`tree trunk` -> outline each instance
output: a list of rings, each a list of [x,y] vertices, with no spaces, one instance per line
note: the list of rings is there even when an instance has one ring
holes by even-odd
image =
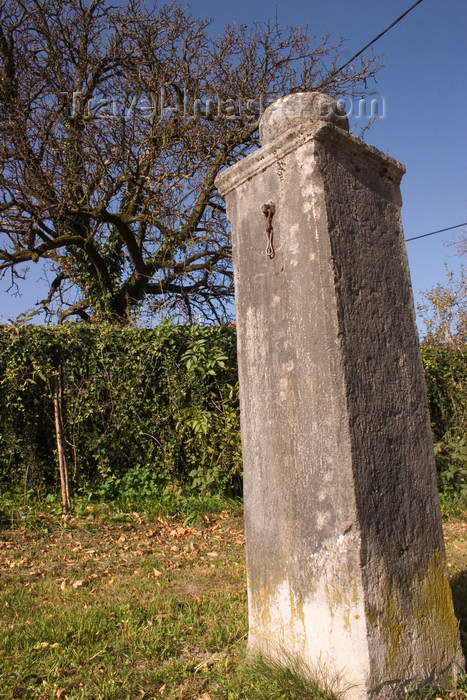
[[[61,487],[62,513],[65,515],[71,511],[68,482],[68,475],[64,445],[63,417],[62,410],[62,384],[61,379],[62,369],[60,364],[54,385],[54,395],[53,399],[54,403],[55,430],[56,434],[57,448]]]

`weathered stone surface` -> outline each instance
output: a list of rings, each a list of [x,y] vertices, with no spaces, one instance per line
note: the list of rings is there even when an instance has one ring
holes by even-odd
[[[249,648],[274,655],[295,654],[312,666],[322,665],[342,675],[344,685],[353,684],[346,696],[350,699],[403,697],[404,687],[447,675],[463,664],[447,576],[428,411],[401,220],[399,183],[404,170],[401,164],[351,136],[338,110],[316,110],[316,96],[292,95],[265,111],[261,127],[263,147],[220,175],[216,185],[226,198],[228,215],[232,225],[240,382],[250,631]],[[266,237],[262,204],[274,202],[274,258],[265,255]],[[302,105],[291,111],[291,100]]]

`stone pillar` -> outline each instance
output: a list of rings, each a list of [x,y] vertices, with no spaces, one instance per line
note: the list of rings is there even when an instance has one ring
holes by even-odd
[[[249,608],[249,647],[272,656],[295,655],[311,667],[341,674],[343,686],[354,685],[344,697],[394,700],[404,695],[404,689],[454,673],[464,664],[447,575],[428,410],[400,212],[401,202],[399,183],[405,168],[398,162],[350,135],[346,118],[331,99],[316,93],[301,93],[282,98],[266,109],[260,125],[261,148],[221,174],[215,183],[225,199],[232,226],[240,382]],[[272,250],[266,253],[268,223],[272,225]]]

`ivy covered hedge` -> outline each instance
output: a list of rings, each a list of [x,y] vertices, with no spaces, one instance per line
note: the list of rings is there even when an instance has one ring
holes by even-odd
[[[59,366],[62,372],[64,427],[67,460],[72,492],[103,488],[105,497],[113,497],[122,489],[128,494],[183,487],[200,492],[238,493],[241,489],[241,465],[235,335],[229,327],[204,328],[164,325],[151,329],[99,328],[83,324],[67,324],[57,327],[4,327],[0,333],[0,483],[4,489],[14,487],[48,490],[56,488],[58,479],[52,391]]]
[[[52,393],[58,367],[62,368],[64,423],[67,462],[73,493],[99,490],[106,497],[113,497],[123,490],[127,494],[179,489],[202,493],[237,494],[241,492],[241,450],[240,445],[235,330],[228,327],[180,327],[167,324],[153,329],[110,328],[81,324],[67,324],[58,327],[6,326],[0,329],[0,488],[34,489],[45,492],[57,489],[58,476]],[[466,470],[467,462],[467,374],[466,351],[422,347],[436,453],[440,489],[444,498],[467,500]]]
[[[435,449],[439,488],[442,502],[457,503],[462,507],[467,508],[467,348],[461,349],[422,346],[421,350],[425,373]]]

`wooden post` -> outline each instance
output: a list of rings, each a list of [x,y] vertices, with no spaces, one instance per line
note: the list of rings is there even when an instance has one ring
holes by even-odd
[[[71,511],[71,506],[69,494],[68,475],[64,443],[63,415],[62,408],[62,368],[60,364],[58,368],[58,373],[55,378],[53,399],[54,407],[55,427],[60,478],[61,488],[62,512],[64,516]]]

